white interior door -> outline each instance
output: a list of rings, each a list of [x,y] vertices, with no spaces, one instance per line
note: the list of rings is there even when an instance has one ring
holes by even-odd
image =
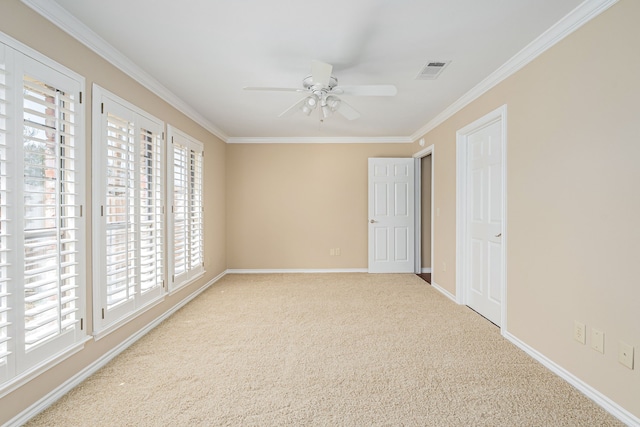
[[[466,236],[465,249],[466,255],[466,304],[499,326],[501,323],[501,312],[503,279],[502,230],[503,197],[502,192],[502,121],[495,121],[490,124],[475,131],[467,136],[466,211]]]
[[[415,271],[415,225],[414,158],[370,158],[368,166],[369,183],[368,188],[368,227],[369,245],[368,252],[369,256],[368,269],[369,273],[410,273]]]

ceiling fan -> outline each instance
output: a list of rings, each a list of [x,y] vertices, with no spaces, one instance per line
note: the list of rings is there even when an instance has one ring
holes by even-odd
[[[315,60],[311,64],[312,73],[303,80],[302,88],[256,87],[244,87],[245,90],[280,91],[290,91],[307,93],[307,95],[279,115],[278,117],[285,117],[300,111],[308,116],[318,108],[321,121],[331,116],[334,112],[338,112],[348,120],[354,120],[360,117],[360,113],[336,95],[357,96],[394,96],[398,93],[395,85],[370,85],[348,86],[338,86],[338,79],[332,75],[333,65]]]

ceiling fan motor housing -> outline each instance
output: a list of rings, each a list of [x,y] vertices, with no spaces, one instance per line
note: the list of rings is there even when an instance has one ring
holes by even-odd
[[[306,77],[303,81],[303,87],[308,90],[327,90],[329,91],[336,87],[338,83],[338,79],[333,76],[329,77],[329,84],[325,87],[319,83],[315,83],[312,75]]]

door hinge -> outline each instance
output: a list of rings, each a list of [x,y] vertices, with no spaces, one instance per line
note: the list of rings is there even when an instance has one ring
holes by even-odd
[[[175,283],[175,275],[172,275],[172,282]]]
[[[101,113],[104,114],[104,103],[101,103]]]
[[[162,280],[162,287],[165,288],[165,280]]]
[[[106,318],[105,317],[105,310],[106,309],[102,308],[102,319]]]
[[[83,318],[81,318],[80,321],[80,330],[83,330]]]
[[[82,104],[83,100],[83,92],[79,92],[79,103]]]
[[[104,216],[104,205],[101,205],[101,216]]]
[[[165,134],[163,130],[162,135],[162,139],[164,142],[165,138]]]
[[[78,206],[80,207],[80,217],[83,217],[83,205]]]

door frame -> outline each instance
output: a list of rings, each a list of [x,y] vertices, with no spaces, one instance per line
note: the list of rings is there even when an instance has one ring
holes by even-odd
[[[504,105],[456,131],[456,201],[457,205],[456,212],[456,303],[467,305],[466,290],[467,283],[464,279],[464,272],[468,270],[468,257],[465,244],[468,237],[467,222],[467,171],[468,137],[475,132],[488,125],[497,122],[501,123],[502,142],[501,163],[502,186],[501,190],[502,204],[502,239],[501,256],[503,283],[501,294],[501,331],[507,331],[507,277],[506,250],[508,241],[507,228],[507,161],[507,106]]]
[[[422,238],[422,211],[421,207],[422,191],[422,177],[421,162],[422,158],[431,155],[431,213],[430,218],[431,236],[430,247],[431,245],[430,267],[433,276],[434,250],[434,170],[435,166],[434,157],[435,148],[433,144],[412,155],[415,160],[415,183],[414,187],[415,193],[415,200],[414,204],[415,212],[415,270],[416,274],[422,274],[422,258],[421,254]]]

